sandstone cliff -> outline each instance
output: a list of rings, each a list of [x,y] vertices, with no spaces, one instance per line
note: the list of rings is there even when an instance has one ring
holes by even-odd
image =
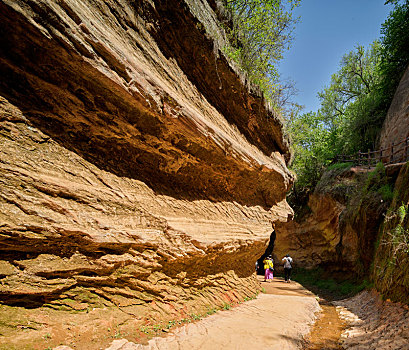
[[[395,184],[393,200],[389,208],[383,224],[380,228],[379,236],[377,242],[377,249],[371,273],[376,288],[381,292],[383,296],[391,299],[409,304],[409,227],[407,213],[409,200],[408,185],[408,163],[406,162],[400,170]],[[386,117],[381,134],[381,148],[389,147],[393,143],[398,143],[409,136],[409,66],[402,77]],[[397,157],[404,158],[405,153],[405,142],[395,148],[401,150]]]
[[[358,233],[352,226],[352,221],[347,220],[351,212],[348,211],[348,195],[356,191],[357,184],[360,180],[361,173],[355,169],[349,169],[330,170],[325,173],[314,191],[309,197],[308,203],[302,214],[296,216],[295,220],[285,223],[276,223],[277,235],[275,254],[279,261],[288,252],[294,259],[296,268],[303,268],[310,269],[320,267],[324,267],[333,271],[353,272],[358,256]]]
[[[276,254],[280,257],[286,253],[291,253],[300,268],[311,268],[322,267],[333,273],[338,272],[344,277],[365,276],[369,274],[375,251],[375,245],[378,235],[378,231],[390,203],[394,184],[399,167],[391,166],[386,169],[381,166],[371,170],[364,168],[348,166],[326,170],[308,201],[308,211],[302,216],[291,222],[277,224]]]
[[[408,181],[409,179],[409,164],[405,163],[399,170],[399,173],[395,184],[393,200],[380,227],[373,264],[371,271],[371,277],[377,290],[382,294],[385,299],[389,298],[395,301],[409,304],[409,221],[408,217],[409,191]]]
[[[339,271],[343,278],[357,276],[369,279],[383,296],[398,301],[408,303],[409,249],[407,207],[409,200],[407,189],[408,172],[407,163],[391,165],[384,167],[377,165],[376,169],[366,169],[362,167],[329,170],[325,173],[311,196],[302,216],[296,215],[296,221],[277,224],[276,257],[280,259],[285,253],[291,253],[297,263],[295,267],[310,268],[323,267],[332,273]],[[408,136],[409,67],[402,78],[388,112],[381,134],[380,148],[388,148],[393,143],[397,144]],[[398,148],[404,151],[404,143]]]
[[[285,221],[292,212],[284,198],[294,179],[285,166],[290,154],[280,120],[238,74],[222,53],[224,33],[211,6],[205,1],[93,1],[55,0],[51,1],[3,0],[0,4],[0,209],[0,290],[1,344],[32,344],[36,347],[57,344],[63,340],[75,345],[87,338],[96,347],[111,340],[100,336],[114,327],[137,340],[143,327],[200,313],[253,296],[259,289],[253,274],[253,263],[264,251],[270,233],[271,221]]]
[[[392,143],[397,143],[403,140],[409,136],[409,67],[408,67],[400,82],[388,111],[381,133],[380,146],[382,148],[389,148]]]
[[[377,165],[376,169],[354,168],[335,169],[326,171],[309,199],[308,206],[309,211],[302,216],[293,221],[277,224],[277,236],[275,252],[277,258],[281,259],[284,254],[290,253],[295,261],[295,268],[313,269],[320,267],[324,272],[324,276],[340,279],[355,279],[360,282],[367,279],[383,297],[398,302],[409,303],[409,234],[408,205],[409,201],[408,180],[408,163],[387,166]]]

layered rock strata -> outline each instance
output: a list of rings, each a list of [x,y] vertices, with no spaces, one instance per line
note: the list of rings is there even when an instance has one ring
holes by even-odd
[[[409,136],[409,66],[403,75],[387,113],[382,130],[380,140],[380,148],[388,150],[385,155],[390,154],[389,148],[393,145],[392,144],[396,145],[394,151],[398,152],[394,157],[398,159],[406,160],[406,155],[405,147],[408,143],[400,143]]]
[[[409,217],[408,213],[409,193],[409,163],[389,165],[370,170],[361,168],[349,168],[342,170],[330,170],[325,173],[311,196],[308,204],[310,211],[294,221],[277,224],[277,237],[275,249],[276,258],[280,259],[285,254],[289,252],[294,259],[296,268],[311,268],[322,267],[331,277],[348,278],[356,278],[361,283],[365,280],[371,282],[384,298],[388,298],[395,302],[409,303]]]
[[[63,1],[4,1],[0,2],[0,127],[0,290],[3,344],[43,341],[44,336],[34,332],[58,324],[60,337],[49,337],[56,343],[72,332],[65,329],[67,312],[79,311],[82,325],[89,325],[86,332],[77,328],[71,344],[79,343],[83,334],[96,332],[97,315],[102,309],[112,319],[135,328],[145,324],[183,317],[254,296],[260,288],[254,276],[254,262],[266,247],[272,221],[285,221],[292,212],[284,198],[294,179],[285,166],[289,153],[279,119],[268,109],[262,97],[248,89],[221,51],[224,35],[210,6],[202,1]],[[20,315],[22,328],[10,327],[8,314]]]
[[[329,195],[317,194],[311,195],[308,204],[311,209],[311,213],[304,217],[302,221],[293,221],[286,223],[279,223],[276,225],[277,237],[275,249],[274,253],[279,263],[286,254],[290,254],[293,258],[297,266],[309,269],[324,265],[336,263],[338,259],[345,258],[350,262],[355,261],[357,249],[356,240],[351,242],[341,242],[341,234],[339,228],[340,215],[345,208],[344,204],[337,201]],[[339,247],[343,244],[348,248],[354,248],[348,252],[355,252],[352,254],[348,254],[342,257],[337,254]]]
[[[312,268],[323,267],[334,276],[338,271],[341,278],[369,276],[375,253],[375,246],[380,228],[391,200],[391,196],[398,171],[400,166],[391,166],[371,171],[365,168],[353,167],[330,170],[324,173],[314,191],[309,197],[308,206],[303,215],[290,222],[277,224],[276,257],[280,259],[287,253],[291,254],[299,268]]]
[[[346,215],[348,206],[347,193],[353,191],[356,185],[358,175],[353,171],[330,171],[323,175],[320,183],[310,197],[304,214],[296,217],[293,221],[276,224],[277,237],[275,249],[276,257],[280,263],[285,254],[289,254],[293,257],[296,267],[310,269],[323,266],[347,270],[354,266],[358,256],[358,234]]]

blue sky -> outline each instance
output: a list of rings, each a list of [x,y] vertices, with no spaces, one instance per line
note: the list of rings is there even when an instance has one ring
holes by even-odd
[[[295,39],[289,51],[285,52],[284,57],[279,70],[283,78],[290,78],[295,81],[299,94],[292,99],[298,103],[305,106],[304,112],[315,111],[319,108],[319,101],[316,94],[331,82],[329,77],[339,69],[339,63],[343,55],[354,49],[358,44],[367,47],[376,39],[380,37],[381,24],[385,21],[392,7],[391,5],[384,5],[385,0],[302,0],[300,7],[295,10],[295,16],[301,16],[301,21],[297,26],[295,32]]]

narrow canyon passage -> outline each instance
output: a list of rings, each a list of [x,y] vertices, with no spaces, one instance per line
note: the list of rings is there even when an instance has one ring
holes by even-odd
[[[398,152],[409,155],[409,60],[390,77],[371,70],[382,56],[367,61],[374,82],[395,82],[404,74],[395,95],[391,85],[381,94],[376,83],[372,89],[381,95],[362,95],[362,105],[347,105],[342,110],[357,112],[342,122],[319,111],[303,114],[300,102],[291,101],[291,110],[278,102],[287,98],[276,81],[264,82],[265,67],[256,67],[257,59],[247,64],[238,56],[245,52],[240,31],[258,32],[258,23],[272,25],[259,34],[269,40],[260,47],[274,47],[272,36],[283,24],[296,24],[281,1],[185,0],[0,0],[0,229],[0,350],[17,350],[258,349],[349,349],[409,349],[409,163],[396,164]],[[278,272],[287,253],[294,259],[294,276],[307,277],[323,289],[330,285],[349,297],[363,288],[371,288],[352,298],[329,303],[296,282],[288,284],[278,277],[268,284],[253,273],[256,260],[263,271],[263,259],[271,254]],[[235,3],[254,4],[256,22],[233,7]],[[356,83],[348,74],[339,74],[339,82]],[[331,84],[328,107],[339,87]],[[248,57],[267,59],[258,49]],[[329,120],[342,128],[333,134]],[[379,141],[378,151],[364,151]],[[375,161],[374,152],[378,152],[380,163],[371,168]],[[387,2],[400,9],[401,0]],[[251,24],[249,28],[240,28],[240,21]],[[409,24],[409,8],[402,17]],[[303,0],[291,0],[294,8]],[[391,41],[402,42],[399,34]],[[391,145],[390,154],[381,153]],[[359,63],[364,52],[359,47]],[[357,91],[371,90],[363,85]],[[307,279],[299,282],[309,287]]]

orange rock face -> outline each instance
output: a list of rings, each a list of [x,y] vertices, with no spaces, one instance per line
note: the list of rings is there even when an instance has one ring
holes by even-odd
[[[25,316],[33,322],[63,325],[62,312],[91,312],[81,316],[83,325],[93,323],[91,314],[105,307],[126,317],[126,323],[148,324],[152,320],[173,319],[252,296],[260,289],[253,275],[255,261],[264,251],[272,221],[284,221],[293,213],[284,198],[294,179],[285,166],[289,155],[287,142],[282,135],[281,124],[257,94],[251,93],[217,47],[225,39],[214,12],[207,3],[168,1],[116,2],[3,0],[0,4],[0,128],[0,299],[5,304],[0,313],[16,312],[16,306],[35,308],[36,312]],[[9,328],[0,342],[23,344],[27,336]],[[35,318],[49,308],[55,311],[46,321]]]
[[[330,170],[324,173],[313,193],[309,195],[308,211],[301,217],[289,222],[276,223],[277,238],[275,252],[280,264],[282,256],[289,253],[294,260],[295,267],[308,269],[322,267],[334,272],[340,271],[346,276],[356,273],[357,260],[361,260],[370,243],[365,242],[369,239],[366,234],[367,230],[376,231],[378,216],[366,217],[366,213],[373,214],[367,207],[357,205],[357,189],[364,187],[366,175],[366,169],[350,168],[343,170]],[[368,250],[368,259],[372,258],[371,254]]]
[[[304,215],[286,223],[277,223],[277,237],[275,249],[276,258],[281,259],[287,252],[292,256],[295,262],[295,267],[308,268],[323,267],[327,272],[342,278],[355,277],[368,278],[371,271],[376,250],[376,242],[379,236],[379,229],[385,218],[390,202],[390,198],[384,196],[382,189],[387,184],[392,187],[399,170],[399,166],[389,166],[382,171],[371,170],[361,167],[327,170],[322,176],[313,193],[309,197],[308,206],[309,212],[304,211]]]
[[[338,261],[346,258],[350,264],[356,261],[357,253],[357,241],[355,232],[350,232],[350,234],[345,234],[339,227],[340,216],[345,207],[344,205],[336,200],[329,194],[315,194],[310,196],[309,205],[311,212],[303,218],[301,222],[293,221],[286,223],[279,223],[276,225],[277,237],[275,249],[275,253],[281,264],[281,259],[284,255],[289,253],[294,260],[295,266],[303,268],[314,268],[322,265],[333,264]],[[343,254],[338,249],[341,248],[348,253]],[[343,260],[343,265],[347,262]]]

